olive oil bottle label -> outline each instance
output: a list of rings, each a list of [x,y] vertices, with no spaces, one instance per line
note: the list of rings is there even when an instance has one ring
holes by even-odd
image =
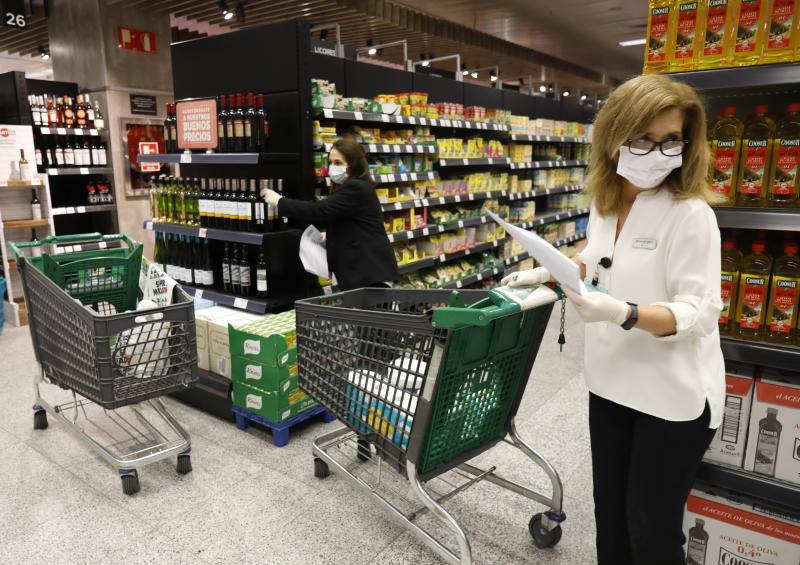
[[[776,276],[773,279],[773,285],[769,319],[766,321],[770,331],[780,333],[789,333],[792,329],[795,309],[797,308],[798,296],[798,279]]]
[[[785,49],[790,47],[794,17],[795,5],[795,0],[773,0],[768,26],[768,35],[766,47],[767,50]]]
[[[677,32],[674,55],[674,59],[691,59],[695,54],[694,47],[697,28],[698,2],[694,1],[680,4],[678,11]]]
[[[798,164],[800,164],[800,139],[779,139],[776,147],[775,164],[773,172],[773,178],[770,185],[770,193],[774,195],[790,195],[794,194]]]
[[[737,31],[735,49],[736,53],[754,53],[756,49],[756,45],[760,23],[759,18],[762,0],[742,0],[741,3]]]
[[[769,141],[765,139],[748,139],[745,144],[743,157],[744,161],[744,166],[742,182],[740,192],[752,196],[758,196],[762,194],[763,184],[767,162]]]
[[[721,289],[722,309],[719,318],[719,323],[726,324],[730,321],[730,309],[735,287],[735,279],[736,273],[728,272],[722,272],[721,277]]]
[[[746,274],[741,274],[741,291],[742,295],[740,316],[739,321],[739,327],[747,329],[760,329],[762,321],[762,314],[766,298],[767,284],[766,277]]]
[[[738,152],[738,140],[725,140],[721,139],[715,142],[716,145],[714,153],[714,168],[711,186],[714,192],[728,196],[733,192],[733,175],[735,171]]]
[[[703,47],[703,56],[713,56],[722,54],[728,7],[728,0],[709,0],[706,16],[706,29]]]
[[[652,7],[650,15],[650,31],[648,40],[647,55],[647,62],[651,63],[666,61],[666,50],[668,34],[670,10],[670,6]]]
[[[778,449],[780,434],[777,430],[767,429],[760,427],[757,438],[756,453],[753,470],[758,473],[774,477],[775,465],[777,461]]]

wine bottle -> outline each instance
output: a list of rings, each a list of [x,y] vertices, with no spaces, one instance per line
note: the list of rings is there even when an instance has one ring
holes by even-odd
[[[263,246],[259,250],[259,254],[258,261],[256,265],[256,286],[257,296],[261,298],[266,298],[268,290],[267,279],[267,266]]]
[[[70,128],[75,128],[75,112],[73,104],[71,98],[65,96],[64,99],[63,109],[64,123],[65,127]]]
[[[86,110],[87,118],[87,127],[96,129],[95,124],[95,111],[93,107],[88,94],[84,94],[84,101]]]
[[[239,263],[240,279],[240,294],[244,296],[250,296],[252,292],[251,281],[252,281],[251,270],[251,265],[248,256],[248,245],[242,245],[241,258]]]
[[[274,231],[282,230],[283,226],[283,219],[279,214],[277,205],[275,205],[273,213],[274,215]],[[284,191],[284,187],[283,185],[284,181],[282,178],[278,178],[275,190],[279,195],[283,196]]]
[[[74,166],[79,167],[83,167],[87,165],[84,163],[82,147],[81,140],[76,138],[73,152],[74,154]]]
[[[252,204],[248,196],[246,179],[240,179],[239,182],[238,205],[239,227],[239,231],[252,231],[253,212],[252,208]]]
[[[232,230],[236,230],[238,222],[238,205],[233,188],[233,180],[229,178],[225,178],[225,209],[226,207],[225,229]]]
[[[208,288],[213,288],[214,284],[214,270],[212,264],[210,253],[210,248],[208,239],[203,238],[202,241],[202,273],[204,286]]]
[[[217,132],[218,140],[217,152],[222,153],[227,152],[226,125],[228,116],[227,107],[227,101],[225,95],[218,96]]]
[[[259,221],[260,210],[258,206],[259,202],[259,198],[257,192],[256,179],[250,179],[250,184],[249,193],[247,194],[247,198],[250,215],[250,219],[247,230],[253,232],[260,232],[260,225],[263,225],[263,215]]]
[[[57,167],[65,167],[65,160],[64,149],[62,144],[60,140],[56,140],[55,145],[55,161]]]
[[[75,124],[77,128],[83,129],[87,128],[87,115],[86,108],[84,100],[83,95],[79,94],[77,97],[75,107]]]
[[[171,113],[172,104],[167,102],[166,107],[166,116],[164,122],[164,131],[165,145],[167,153],[173,153],[177,151],[173,144],[172,133],[172,111]]]
[[[208,206],[207,183],[207,179],[203,177],[200,181],[200,187],[198,193],[198,216],[200,226],[206,228],[208,227]]]
[[[81,145],[81,149],[83,158],[84,166],[88,167],[93,165],[91,152],[91,148],[90,143],[88,139],[84,138]]]
[[[41,167],[46,166],[45,164],[45,160],[44,155],[45,155],[47,151],[43,153],[41,149],[37,146],[35,149],[35,163],[37,167]]]
[[[260,152],[260,124],[259,117],[256,111],[255,104],[255,96],[252,92],[248,92],[246,97],[247,101],[247,108],[245,114],[244,131],[246,147],[246,152]]]
[[[94,115],[94,129],[100,130],[104,130],[104,119],[103,115],[99,106],[99,102],[95,100]]]
[[[234,129],[235,105],[235,95],[231,93],[228,97],[228,103],[227,105],[228,109],[225,123],[226,125],[226,152],[235,152],[235,133]]]
[[[261,152],[266,152],[269,144],[269,122],[265,112],[265,95],[260,93],[257,97],[257,103],[258,107],[257,112],[260,126],[259,147]]]
[[[73,167],[75,164],[75,157],[74,148],[71,141],[68,135],[64,146],[64,166],[69,167]]]
[[[33,171],[31,166],[25,157],[24,149],[20,149],[20,158],[18,163],[20,180],[29,181],[33,179]]]
[[[42,220],[42,215],[41,204],[38,198],[36,189],[32,189],[32,198],[31,203],[32,215],[32,219],[37,220]]]
[[[226,242],[224,246],[224,252],[222,260],[222,268],[223,290],[226,292],[232,292],[231,264],[230,245]]]
[[[236,244],[233,245],[233,250],[230,262],[231,278],[231,292],[238,295],[241,294],[241,282],[240,263],[239,246]]]
[[[235,138],[234,143],[234,152],[244,152],[246,147],[245,136],[245,131],[244,127],[245,119],[244,111],[242,107],[244,103],[242,94],[236,94],[236,107],[233,115],[234,125],[234,134]]]

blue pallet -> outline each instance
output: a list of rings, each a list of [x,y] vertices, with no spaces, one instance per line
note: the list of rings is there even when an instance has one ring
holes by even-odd
[[[290,428],[319,414],[323,415],[322,419],[326,424],[333,421],[337,418],[321,406],[315,407],[300,413],[293,417],[281,422],[274,422],[258,415],[252,413],[241,407],[234,405],[233,410],[235,417],[237,429],[246,430],[252,421],[268,428],[272,431],[273,442],[276,447],[282,447],[288,444],[289,438]]]

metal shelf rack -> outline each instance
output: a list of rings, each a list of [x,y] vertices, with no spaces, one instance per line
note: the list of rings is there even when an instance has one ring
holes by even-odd
[[[734,207],[719,207],[714,209],[719,227],[726,228],[759,229],[782,231],[800,231],[800,209],[778,209]]]
[[[258,246],[262,245],[266,233],[245,232],[212,228],[202,228],[168,223],[156,222],[152,220],[148,220],[144,222],[144,229],[151,231],[155,231],[186,236],[205,238],[215,240]]]

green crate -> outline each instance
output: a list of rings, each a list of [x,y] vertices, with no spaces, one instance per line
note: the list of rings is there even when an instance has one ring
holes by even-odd
[[[232,368],[231,377],[234,382],[239,382],[269,392],[286,391],[292,386],[297,386],[297,367],[296,363],[274,367],[236,355],[232,359]]]
[[[233,382],[233,391],[232,396],[234,404],[250,412],[273,422],[280,422],[288,419],[312,407],[316,406],[316,402],[296,386],[285,394],[273,392],[267,392],[240,382]]]

